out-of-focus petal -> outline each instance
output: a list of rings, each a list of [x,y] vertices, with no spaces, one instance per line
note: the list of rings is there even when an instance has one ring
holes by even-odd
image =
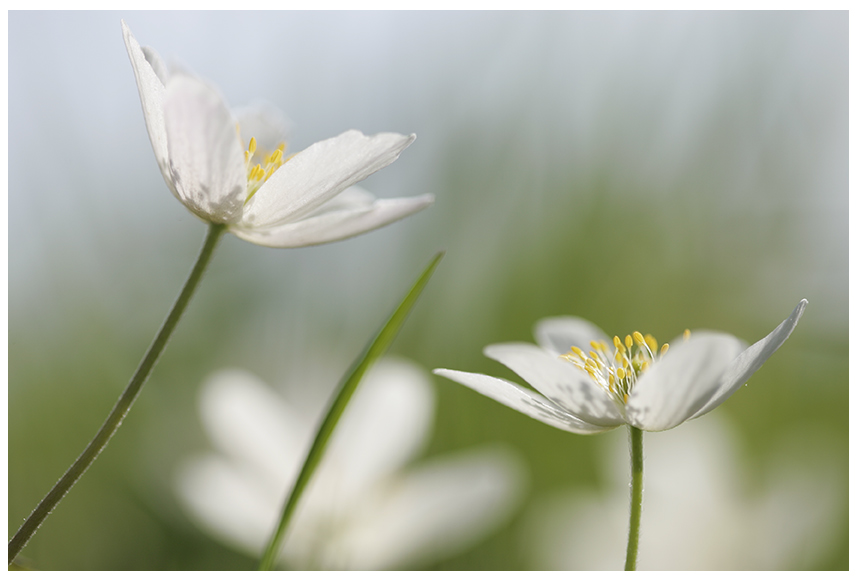
[[[405,360],[385,358],[371,369],[350,402],[339,423],[320,466],[318,481],[324,480],[336,485],[340,502],[354,502],[368,488],[384,477],[400,469],[423,449],[430,435],[435,403],[429,376],[424,370]]]
[[[426,461],[416,468],[389,481],[385,487],[379,487],[374,497],[364,499],[367,512],[373,514],[373,518],[360,521],[340,540],[341,546],[332,546],[327,553],[333,567],[363,570],[388,570],[416,565],[466,549],[479,538],[505,521],[522,492],[524,485],[524,468],[516,458],[502,448],[487,448],[446,455],[439,459]],[[351,562],[336,561],[343,555],[351,556]]]
[[[590,424],[608,427],[615,427],[625,423],[625,418],[607,393],[592,381],[589,376],[569,362],[535,345],[523,343],[505,343],[486,346],[484,354],[510,368],[531,386],[572,415]]]
[[[610,344],[608,336],[598,327],[589,321],[576,317],[563,316],[543,319],[537,322],[534,329],[534,335],[539,346],[558,355],[567,354],[573,345],[585,350],[590,350],[590,341],[605,341]]]
[[[285,482],[295,478],[307,451],[312,428],[309,422],[290,407],[284,400],[253,374],[239,369],[224,369],[206,379],[201,392],[200,405],[200,415],[207,434],[217,448],[233,458],[247,464],[271,471],[270,478]]]
[[[790,316],[768,335],[744,351],[734,360],[721,379],[721,383],[706,404],[691,417],[697,417],[710,411],[722,403],[749,379],[763,364],[784,342],[795,328],[807,305],[807,300],[802,299]]]
[[[541,395],[509,381],[485,375],[445,369],[435,369],[433,373],[455,381],[530,417],[551,426],[567,431],[580,434],[592,434],[609,430],[617,426],[608,426],[592,424],[576,417]]]
[[[236,461],[212,454],[187,461],[180,468],[176,481],[177,491],[190,515],[210,534],[228,545],[238,546],[252,555],[260,554],[276,524],[279,517],[278,507],[283,501],[285,489],[252,470],[237,466]]]
[[[233,223],[241,216],[247,188],[247,172],[244,160],[244,151],[236,131],[236,123],[220,95],[212,88],[197,78],[185,75],[173,75],[167,87],[164,100],[164,117],[169,153],[168,172],[180,198],[186,206],[203,219],[216,223]]]
[[[393,133],[382,133],[368,137],[355,130],[349,130],[336,137],[318,142],[293,156],[272,175],[246,205],[242,224],[243,228],[264,228],[295,221],[307,215],[342,191],[395,161],[403,150],[414,141],[415,135],[406,136]]]
[[[675,427],[690,418],[708,402],[719,385],[721,376],[732,360],[741,352],[745,345],[742,341],[729,334],[704,331],[695,331],[687,341],[679,341],[671,345],[666,355],[645,372],[632,389],[626,407],[626,413],[630,424],[643,430],[660,431]]]
[[[346,239],[387,225],[422,210],[433,203],[435,197],[430,194],[408,198],[384,199],[377,199],[366,205],[347,208],[348,201],[339,199],[345,192],[317,210],[314,214],[297,221],[273,227],[242,228],[240,225],[231,229],[237,237],[257,245],[280,248],[291,248],[315,245]]]

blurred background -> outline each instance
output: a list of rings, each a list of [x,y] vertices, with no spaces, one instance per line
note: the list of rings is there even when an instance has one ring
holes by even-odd
[[[397,161],[362,184],[381,198],[435,193],[435,206],[393,226],[340,243],[296,250],[267,250],[226,235],[196,296],[132,412],[108,448],[23,550],[24,564],[37,569],[238,569],[255,567],[255,557],[221,544],[196,526],[176,496],[176,472],[186,457],[210,449],[197,408],[204,377],[225,366],[248,369],[291,399],[319,410],[342,374],[438,249],[446,256],[391,351],[430,370],[438,366],[516,378],[480,352],[490,342],[529,341],[535,320],[554,315],[581,315],[613,335],[640,330],[667,342],[687,328],[719,328],[752,342],[769,333],[805,297],[810,305],[792,337],[744,387],[714,413],[644,441],[676,443],[718,423],[718,463],[730,465],[730,492],[709,495],[692,486],[674,492],[685,519],[667,533],[656,527],[660,509],[645,504],[643,534],[699,538],[700,559],[677,567],[843,569],[848,567],[848,277],[848,14],[841,12],[9,12],[9,257],[8,528],[10,536],[94,434],[130,377],[184,281],[204,237],[205,226],[169,194],[153,157],[119,23],[123,17],[140,43],[218,85],[232,107],[265,98],[292,119],[291,152],[348,129],[417,133],[418,139]],[[561,555],[575,552],[582,527],[565,507],[589,498],[588,506],[627,506],[608,467],[625,462],[622,430],[586,438],[552,429],[442,378],[432,378],[438,405],[425,460],[486,443],[506,445],[526,465],[528,489],[502,525],[459,551],[414,567],[434,569],[530,569],[602,566],[598,562],[552,559],[551,538]],[[758,550],[741,562],[723,541],[747,525],[741,518],[722,527],[700,527],[698,516],[735,511],[762,519]],[[674,466],[711,470],[706,445],[675,456]],[[655,475],[644,495],[658,497]]]

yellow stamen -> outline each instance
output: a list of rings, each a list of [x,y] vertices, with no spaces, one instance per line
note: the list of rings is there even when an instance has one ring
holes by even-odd
[[[285,142],[281,142],[276,149],[271,152],[261,156],[261,162],[251,166],[253,159],[259,159],[257,156],[257,142],[255,138],[251,138],[248,144],[248,148],[245,152],[245,161],[247,168],[248,191],[247,200],[249,200],[259,189],[288,159],[284,159]]]
[[[611,341],[597,340],[590,341],[591,350],[587,351],[577,346],[571,346],[569,352],[561,356],[586,373],[613,398],[618,404],[625,405],[633,388],[640,375],[668,351],[669,346],[666,342],[660,346],[654,335],[635,332],[621,339],[617,334]],[[689,336],[686,330],[685,337]]]
[[[652,353],[655,353],[658,349],[658,345],[656,340],[651,334],[647,334],[644,338],[647,345]]]

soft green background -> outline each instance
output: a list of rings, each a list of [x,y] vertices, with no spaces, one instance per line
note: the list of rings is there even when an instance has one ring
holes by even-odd
[[[125,18],[140,42],[216,83],[233,106],[264,97],[293,119],[292,151],[346,130],[416,132],[419,138],[396,163],[364,183],[382,198],[435,192],[436,206],[404,222],[352,240],[316,248],[271,251],[226,236],[196,297],[140,398],[116,438],[23,551],[28,565],[40,569],[140,569],[249,568],[255,561],[207,538],[183,513],[172,491],[175,468],[184,456],[207,447],[196,410],[197,390],[207,373],[224,366],[244,366],[280,388],[315,356],[344,370],[437,249],[447,249],[445,258],[392,351],[430,368],[444,367],[512,376],[480,353],[486,343],[531,339],[532,324],[542,316],[582,315],[612,334],[641,330],[667,341],[687,328],[720,328],[752,342],[770,332],[803,297],[810,304],[794,335],[751,381],[717,411],[734,426],[748,483],[761,487],[771,461],[789,442],[789,459],[809,475],[831,473],[839,514],[823,532],[827,548],[783,567],[847,569],[848,435],[847,354],[848,20],[846,12],[638,13],[422,13],[103,13],[11,12],[9,16],[9,345],[8,442],[9,536],[81,450],[115,401],[176,295],[202,241],[205,228],[168,193],[151,152],[118,20]],[[527,551],[523,523],[530,508],[552,493],[599,485],[599,437],[579,437],[546,427],[446,380],[435,378],[439,406],[430,455],[501,440],[522,455],[530,471],[529,493],[509,525],[460,555],[429,566],[442,569],[539,569]],[[333,386],[318,386],[318,393],[293,395],[319,401]]]

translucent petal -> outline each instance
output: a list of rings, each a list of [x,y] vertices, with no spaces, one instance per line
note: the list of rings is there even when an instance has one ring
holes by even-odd
[[[332,242],[355,236],[389,224],[422,210],[433,203],[434,197],[430,194],[409,198],[385,199],[357,199],[356,195],[341,200],[346,191],[318,209],[312,214],[295,222],[267,228],[243,228],[239,225],[231,230],[235,235],[249,242],[264,246],[283,248],[295,248]]]
[[[435,369],[434,373],[457,382],[520,412],[548,425],[567,431],[580,434],[591,434],[606,431],[617,426],[605,426],[592,424],[576,417],[536,392],[524,388],[514,383],[501,379],[485,375],[444,369]]]
[[[565,316],[542,319],[535,324],[534,335],[538,345],[543,348],[559,355],[565,354],[570,351],[571,346],[576,346],[586,351],[590,349],[590,341],[605,341],[610,345],[610,339],[601,329],[592,323],[581,318]]]
[[[672,428],[689,419],[709,401],[720,384],[720,379],[724,371],[745,346],[744,342],[729,334],[695,330],[688,341],[679,341],[671,345],[667,354],[648,369],[633,387],[626,406],[626,413],[630,424],[647,431],[659,431]]]
[[[243,107],[233,109],[233,114],[240,127],[241,141],[244,146],[248,145],[251,138],[255,139],[259,149],[265,152],[270,152],[276,149],[280,143],[285,141],[292,124],[282,111],[274,105],[266,101],[259,100]]]
[[[217,91],[195,77],[174,74],[168,84],[164,101],[164,120],[167,134],[169,157],[169,174],[181,200],[188,208],[203,219],[216,223],[233,223],[240,217],[246,196],[247,177],[243,147],[236,132],[236,122]]]
[[[163,106],[165,90],[164,79],[158,75],[166,75],[166,70],[157,54],[151,49],[142,49],[126,24],[121,21],[123,36],[133,69],[143,110],[146,127],[159,168],[169,188],[177,198],[181,199],[173,184],[169,174],[167,136],[164,119]]]
[[[319,142],[296,154],[277,170],[247,203],[242,225],[243,229],[267,228],[295,221],[306,216],[344,190],[393,162],[406,147],[412,143],[415,137],[389,133],[366,136],[355,130],[350,130],[336,137]]]
[[[722,403],[749,379],[762,365],[787,339],[797,324],[802,315],[807,304],[807,300],[802,299],[790,316],[768,335],[741,353],[732,363],[721,378],[721,382],[709,401],[691,417],[697,417],[710,411]]]
[[[485,355],[507,366],[538,391],[572,415],[590,424],[609,427],[614,427],[626,423],[622,413],[606,391],[599,386],[584,372],[578,369],[570,362],[535,345],[524,343],[508,343],[487,346],[484,350]]]

